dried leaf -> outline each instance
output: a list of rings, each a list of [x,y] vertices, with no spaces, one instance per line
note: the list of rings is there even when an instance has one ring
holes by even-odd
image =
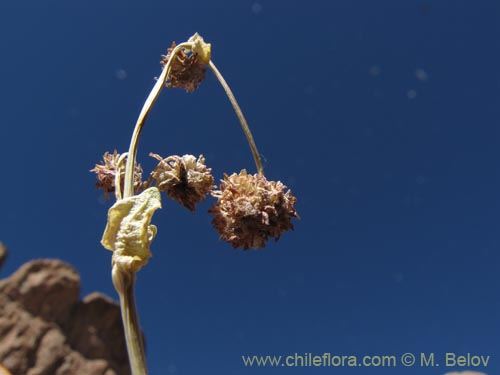
[[[136,272],[146,263],[151,255],[149,248],[157,230],[155,225],[150,224],[153,213],[159,208],[161,208],[161,199],[159,190],[154,186],[137,195],[117,201],[108,211],[108,220],[106,228],[100,243],[108,250],[114,251],[113,258],[113,262],[117,262],[122,264],[126,268]]]

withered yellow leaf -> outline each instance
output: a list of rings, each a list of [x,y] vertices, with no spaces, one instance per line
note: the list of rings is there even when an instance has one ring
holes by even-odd
[[[108,221],[101,242],[104,247],[109,250],[114,251],[113,258],[114,263],[118,262],[131,270],[136,272],[145,264],[151,256],[150,245],[157,231],[156,226],[150,224],[152,216],[157,209],[161,207],[161,199],[159,190],[154,186],[143,191],[141,194],[119,200],[108,210]]]

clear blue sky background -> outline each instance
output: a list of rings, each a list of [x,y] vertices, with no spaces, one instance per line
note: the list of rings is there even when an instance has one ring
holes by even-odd
[[[500,4],[496,1],[429,0],[241,1],[146,1],[66,2],[48,1],[3,1],[0,7],[0,67],[2,120],[0,138],[2,169],[0,212],[0,239],[11,249],[11,256],[1,275],[6,276],[27,260],[43,257],[60,258],[74,265],[81,274],[84,294],[97,290],[116,297],[110,278],[110,253],[99,245],[111,201],[105,202],[90,170],[106,150],[125,151],[140,108],[160,72],[159,58],[173,40],[181,42],[197,31],[212,43],[213,59],[231,85],[251,125],[265,163],[267,178],[284,181],[298,198],[299,220],[295,230],[261,251],[233,251],[211,227],[207,202],[194,215],[166,199],[153,220],[160,230],[152,246],[154,257],[139,274],[137,290],[141,321],[147,337],[148,357],[151,375],[222,374],[356,374],[440,375],[455,369],[385,368],[326,369],[244,368],[240,355],[286,355],[300,352],[370,355],[434,352],[440,358],[446,352],[492,355],[489,367],[478,369],[490,375],[500,373],[499,135],[500,107]],[[147,154],[204,154],[217,179],[242,168],[255,171],[249,150],[227,98],[211,74],[194,94],[171,90],[162,92],[143,133],[137,158],[148,171],[153,165]]]

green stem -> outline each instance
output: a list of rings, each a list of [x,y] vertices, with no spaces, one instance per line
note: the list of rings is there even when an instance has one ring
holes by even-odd
[[[222,86],[226,93],[241,124],[244,133],[246,137],[252,152],[256,167],[259,174],[263,174],[264,171],[260,156],[253,137],[247,122],[238,104],[236,99],[231,90],[229,86],[221,74],[212,61],[210,61],[209,66]]]

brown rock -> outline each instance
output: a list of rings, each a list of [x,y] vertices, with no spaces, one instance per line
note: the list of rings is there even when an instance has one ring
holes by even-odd
[[[1,269],[8,255],[8,251],[6,247],[0,241],[0,269]],[[2,375],[1,373],[0,371],[0,375]]]
[[[4,368],[14,375],[129,375],[130,371],[128,363],[119,307],[112,299],[98,293],[93,293],[79,301],[80,279],[75,269],[67,264],[57,260],[35,260],[25,264],[9,277],[0,281],[0,375],[3,375]]]
[[[60,324],[66,322],[69,317],[70,311],[77,302],[79,298],[80,288],[80,278],[76,271],[68,265],[58,260],[35,260],[22,265],[15,273],[8,278],[0,281],[0,293],[7,296],[22,305],[23,309],[49,322],[51,321]]]
[[[119,305],[109,298],[99,293],[92,293],[84,298],[77,306],[74,311],[72,321],[79,323],[77,324],[71,324],[66,330],[68,340],[73,348],[79,352],[87,358],[115,358],[120,362],[128,362]]]

